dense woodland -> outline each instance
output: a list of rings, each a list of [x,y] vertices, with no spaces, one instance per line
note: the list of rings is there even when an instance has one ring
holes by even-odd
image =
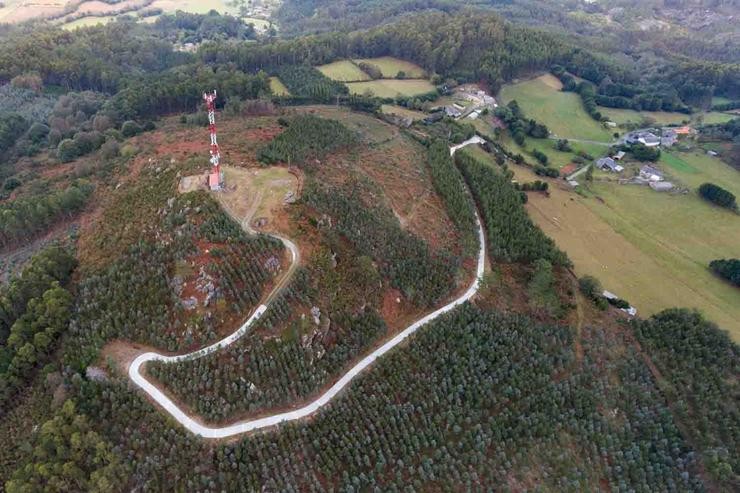
[[[266,164],[272,164],[281,162],[290,165],[304,166],[317,163],[327,155],[338,149],[350,147],[358,141],[357,136],[338,121],[307,114],[298,116],[284,123],[289,127],[259,152],[259,159]]]
[[[477,232],[477,220],[475,212],[475,206],[461,174],[455,165],[447,144],[444,140],[438,139],[430,144],[428,152],[431,175],[435,189],[441,197],[452,220],[462,234],[462,240],[466,252],[474,254],[478,247]]]
[[[36,254],[21,273],[0,290],[0,417],[4,416],[11,407],[16,394],[32,381],[39,368],[50,362],[57,348],[57,340],[67,329],[72,314],[73,300],[72,294],[67,289],[76,261],[71,253],[60,247],[50,247]]]
[[[438,87],[479,80],[494,90],[514,77],[555,69],[568,88],[578,92],[594,118],[597,105],[685,111],[689,106],[708,106],[711,96],[739,97],[740,68],[719,54],[715,41],[608,29],[603,38],[584,20],[538,0],[452,2],[446,0],[286,1],[279,13],[285,36],[318,31],[316,36],[277,39],[274,32],[262,37],[233,17],[213,15],[166,14],[150,25],[125,20],[70,32],[44,25],[0,28],[0,55],[0,247],[8,249],[30,242],[89,208],[98,208],[95,224],[72,250],[53,245],[36,253],[0,291],[0,444],[0,491],[53,491],[415,491],[430,490],[687,491],[738,490],[738,345],[697,313],[674,309],[630,324],[606,310],[571,328],[570,260],[527,216],[525,186],[513,186],[509,172],[464,150],[451,159],[448,147],[476,133],[474,127],[446,120],[424,127],[428,156],[422,163],[460,239],[462,256],[434,247],[402,226],[377,183],[356,173],[338,180],[326,164],[367,143],[337,121],[306,115],[284,117],[284,132],[255,151],[254,159],[298,165],[307,176],[302,199],[289,210],[298,235],[312,243],[308,257],[253,329],[229,349],[176,365],[149,364],[147,373],[206,422],[223,422],[292,405],[312,396],[397,327],[384,319],[390,307],[403,306],[401,321],[432,310],[469,281],[467,264],[476,251],[476,208],[484,227],[491,266],[480,297],[435,321],[377,363],[313,419],[224,443],[211,443],[188,434],[135,389],[103,348],[115,339],[176,353],[204,346],[240,325],[285,267],[283,245],[267,236],[249,236],[203,191],[177,195],[177,180],[201,164],[136,159],[135,135],[155,129],[163,116],[181,114],[184,125],[203,125],[198,109],[203,88],[219,90],[218,107],[241,108],[241,100],[258,99],[279,104],[332,103],[371,113],[378,109],[378,99],[348,96],[346,88],[326,78],[312,66],[350,57],[396,56],[422,65]],[[541,137],[549,131],[511,104],[499,114],[518,134]],[[493,309],[485,293],[508,276],[517,278],[510,294],[526,300],[523,306]],[[460,6],[493,7],[508,17],[556,26],[554,30],[532,29],[492,15],[460,11]],[[731,141],[738,136],[737,121],[701,128],[702,139]],[[618,51],[629,35],[636,42],[662,40],[665,45],[651,53]],[[733,283],[737,263],[716,260],[710,268]],[[293,98],[272,98],[268,77],[279,76]],[[73,170],[54,179],[41,174],[57,165]],[[184,43],[201,43],[195,53],[180,50]],[[538,323],[517,309],[557,323]],[[80,162],[94,170],[80,179]],[[539,165],[541,175],[558,171]],[[500,165],[505,155],[493,148]]]
[[[476,200],[486,228],[489,252],[494,258],[506,262],[523,262],[530,263],[542,258],[556,265],[569,266],[570,262],[564,252],[560,251],[551,240],[532,222],[523,206],[524,193],[516,190],[508,177],[498,173],[488,165],[480,161],[474,156],[463,151],[456,154],[456,160]]]
[[[728,486],[740,484],[740,457],[737,453],[740,446],[740,411],[736,406],[740,392],[738,385],[740,351],[738,347],[727,334],[702,318],[700,314],[686,310],[673,309],[663,312],[646,321],[635,322],[635,334],[658,368],[663,381],[659,383],[677,417],[684,423],[688,439],[704,457],[704,463],[711,475]]]

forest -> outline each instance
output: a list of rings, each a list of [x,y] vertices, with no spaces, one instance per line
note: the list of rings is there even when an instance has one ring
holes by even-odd
[[[431,143],[428,150],[429,166],[435,189],[442,198],[451,219],[461,233],[464,250],[467,254],[474,254],[478,247],[477,232],[477,222],[475,214],[475,207],[471,197],[467,190],[463,177],[456,167],[453,159],[450,155],[448,146],[445,141],[438,139]]]
[[[350,147],[358,141],[357,135],[336,120],[328,119],[309,114],[303,114],[284,122],[287,126],[286,130],[259,151],[259,160],[267,164],[282,162],[291,165],[305,166],[309,165],[309,160],[320,160],[337,149]]]
[[[740,354],[738,346],[730,340],[728,335],[706,320],[698,313],[683,309],[672,309],[659,314],[647,320],[634,322],[635,334],[658,368],[664,381],[659,383],[677,416],[685,424],[689,440],[704,457],[703,461],[712,476],[727,486],[738,484],[740,467],[737,451],[740,446],[740,410],[738,406],[738,358]]]
[[[0,408],[2,416],[17,391],[32,378],[37,369],[48,362],[55,349],[58,338],[66,330],[69,323],[73,301],[71,293],[66,289],[77,262],[71,253],[60,247],[49,247],[35,255],[19,276],[13,278],[0,291]]]

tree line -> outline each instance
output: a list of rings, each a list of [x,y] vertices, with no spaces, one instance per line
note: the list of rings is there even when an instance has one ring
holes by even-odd
[[[550,132],[546,125],[540,123],[533,119],[527,119],[516,100],[512,100],[507,105],[498,107],[495,111],[495,115],[503,121],[507,126],[515,142],[519,145],[523,145],[526,136],[530,136],[534,138],[547,138]]]
[[[738,208],[735,195],[729,191],[713,183],[704,183],[699,187],[698,192],[701,197],[708,201],[725,208],[736,211]]]
[[[465,252],[472,255],[478,247],[477,234],[477,229],[474,204],[471,197],[466,188],[464,179],[455,165],[446,142],[438,138],[428,147],[428,161],[432,179],[435,189],[442,199],[448,214],[460,233]]]
[[[522,192],[518,192],[507,177],[495,171],[492,167],[481,162],[473,156],[463,151],[456,154],[456,160],[475,198],[484,221],[488,241],[487,246],[492,257],[501,261],[530,263],[542,258],[555,265],[569,266],[570,262],[565,253],[558,249],[553,241],[548,237],[532,222],[523,206]]]

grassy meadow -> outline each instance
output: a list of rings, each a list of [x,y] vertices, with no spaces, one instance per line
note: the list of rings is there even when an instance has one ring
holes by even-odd
[[[663,170],[670,174],[672,179],[690,188],[694,191],[703,183],[712,182],[730,191],[740,198],[740,173],[719,159],[708,155],[702,151],[696,150],[691,152],[682,152],[674,151],[661,153],[660,163]]]
[[[646,315],[671,306],[698,308],[710,319],[732,333],[735,340],[740,340],[740,290],[716,277],[708,269],[709,262],[714,259],[736,257],[740,243],[740,215],[709,205],[694,193],[678,195],[656,193],[646,187],[597,184],[592,187],[597,198],[587,200],[588,207],[630,243],[660,266],[659,272],[645,270],[635,276],[627,276],[620,270],[614,274],[626,288],[622,295],[631,300]],[[609,258],[604,258],[605,265],[609,265]]]
[[[402,70],[405,74],[406,78],[417,78],[419,79],[427,77],[425,70],[421,67],[411,62],[388,56],[384,57],[367,59],[358,59],[354,62],[358,64],[364,62],[372,64],[379,68],[384,78],[396,78],[398,73]]]
[[[362,95],[366,93],[370,93],[377,97],[386,98],[393,98],[399,95],[404,96],[413,96],[427,93],[435,90],[435,86],[425,79],[406,79],[402,80],[386,79],[381,79],[372,81],[345,83],[352,94]]]
[[[644,187],[596,181],[583,196],[570,191],[560,180],[550,180],[550,197],[531,192],[526,206],[531,218],[572,258],[577,276],[593,275],[601,281],[605,288],[630,301],[644,317],[674,306],[696,308],[729,332],[735,341],[740,341],[740,291],[712,274],[708,268],[709,261],[719,258],[737,257],[740,240],[740,215],[707,204],[693,192],[683,195],[661,194]],[[665,153],[659,165],[675,179],[693,188],[706,181],[713,181],[735,192],[740,192],[740,177],[737,172],[717,159],[700,154]],[[527,167],[511,165],[517,179],[522,183],[540,179]]]
[[[711,260],[736,256],[740,238],[740,216],[705,204],[696,194],[682,195],[659,194],[646,187],[616,185],[609,183],[597,183],[592,186],[594,197],[584,198],[570,192],[553,190],[549,199],[542,196],[531,197],[527,208],[534,219],[572,258],[578,275],[590,274],[598,277],[606,288],[629,300],[639,311],[641,316],[647,316],[673,306],[696,308],[729,332],[736,341],[740,341],[740,291],[712,274],[707,267]]]
[[[701,121],[706,124],[715,124],[724,123],[729,121],[735,118],[739,118],[737,114],[728,113],[720,112],[710,112],[701,115]]]
[[[663,125],[674,124],[681,124],[691,120],[691,115],[675,112],[653,111],[638,111],[630,109],[599,107],[599,111],[610,120],[620,125],[629,123],[640,124],[646,123],[649,124],[659,124]]]
[[[290,92],[288,89],[278,77],[270,77],[269,81],[271,89],[274,95],[279,96],[290,96]]]
[[[411,110],[407,108],[401,106],[393,105],[381,105],[381,112],[385,114],[399,116],[405,118],[410,118],[414,121],[424,119],[427,115],[426,113],[419,111]]]
[[[316,67],[323,75],[333,80],[341,82],[348,82],[367,81],[371,80],[370,76],[361,70],[356,64],[349,60],[343,60]]]
[[[504,86],[500,93],[500,100],[505,104],[514,99],[518,102],[525,115],[547,125],[551,132],[560,138],[578,139],[608,142],[612,140],[612,133],[590,117],[585,111],[578,95],[574,93],[560,91],[562,86],[559,80],[552,75],[548,74],[531,80]]]

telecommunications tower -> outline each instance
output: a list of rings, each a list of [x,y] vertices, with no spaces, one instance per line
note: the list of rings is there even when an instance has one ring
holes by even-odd
[[[208,113],[210,137],[210,162],[212,166],[209,176],[208,181],[209,188],[214,191],[221,190],[224,184],[223,173],[220,167],[220,151],[217,139],[217,133],[215,121],[215,103],[217,95],[215,90],[211,93],[204,93],[203,98],[206,103]]]

